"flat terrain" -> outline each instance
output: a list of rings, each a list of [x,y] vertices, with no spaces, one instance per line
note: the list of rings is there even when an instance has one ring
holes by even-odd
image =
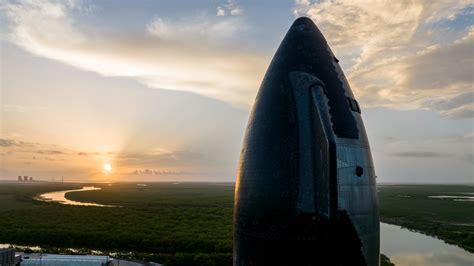
[[[182,184],[162,183],[152,183],[142,187],[135,184],[114,184],[110,186],[103,184],[92,184],[104,190],[73,193],[66,194],[69,199],[83,201],[102,203],[122,206],[117,208],[70,206],[55,203],[39,202],[32,199],[37,194],[50,191],[81,188],[84,184],[12,184],[0,184],[0,243],[11,243],[23,245],[40,245],[44,248],[63,247],[84,248],[108,252],[133,251],[133,255],[121,254],[126,257],[160,262],[169,265],[232,265],[232,232],[233,184],[187,183]]]
[[[39,202],[32,199],[35,195],[51,191],[80,188],[88,184],[46,183],[38,184],[0,183],[0,243],[10,243],[24,245],[39,245],[52,251],[56,248],[80,248],[109,252],[120,252],[123,256],[160,262],[169,265],[231,265],[232,257],[232,228],[233,184],[219,183],[148,183],[144,187],[133,183],[105,184],[94,184],[104,190],[73,193],[68,193],[67,198],[72,200],[122,206],[115,208],[68,206],[55,203]],[[400,186],[380,186],[379,191],[379,202],[382,221],[403,226],[433,235],[472,251],[474,246],[474,202],[456,201],[449,199],[427,198],[434,195],[455,195],[450,193],[474,193],[474,187],[464,186]]]

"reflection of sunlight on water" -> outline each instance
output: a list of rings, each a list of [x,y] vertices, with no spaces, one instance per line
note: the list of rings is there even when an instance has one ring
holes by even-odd
[[[404,265],[423,266],[427,265],[452,266],[456,266],[467,265],[472,266],[474,262],[474,259],[469,260],[469,258],[455,252],[445,252],[441,251],[436,253],[416,254],[405,254],[398,256],[390,256],[389,259],[397,265]]]
[[[448,244],[439,239],[404,229],[398,226],[381,223],[381,253],[387,255],[393,263],[398,266],[410,265],[410,266],[439,265],[448,266],[453,265],[467,265],[472,266],[474,261],[474,255],[456,246]]]
[[[77,201],[70,200],[66,198],[66,194],[70,192],[93,191],[97,190],[101,190],[102,188],[91,186],[85,186],[81,189],[69,190],[50,192],[39,195],[35,198],[36,200],[48,202],[55,202],[66,205],[84,206],[107,207],[116,207],[118,206],[110,205],[106,205],[94,203],[81,202]]]

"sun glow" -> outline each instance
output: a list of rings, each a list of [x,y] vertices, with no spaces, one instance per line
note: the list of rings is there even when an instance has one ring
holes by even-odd
[[[104,172],[108,173],[112,171],[112,165],[109,163],[105,163],[104,165],[103,163],[103,168]]]

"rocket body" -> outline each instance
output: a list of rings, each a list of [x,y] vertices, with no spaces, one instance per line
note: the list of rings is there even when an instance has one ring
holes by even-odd
[[[375,174],[369,145],[362,119],[360,107],[353,94],[336,58],[330,49],[324,37],[313,22],[307,18],[299,18],[292,25],[274,56],[261,85],[249,119],[239,162],[235,194],[234,219],[234,265],[379,265],[379,221]]]

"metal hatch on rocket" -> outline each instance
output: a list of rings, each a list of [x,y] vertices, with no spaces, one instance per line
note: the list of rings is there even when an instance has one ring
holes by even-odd
[[[379,265],[379,220],[374,169],[368,141],[362,120],[360,108],[338,63],[321,32],[309,18],[299,18],[292,25],[273,58],[264,78],[250,116],[240,157],[235,194],[234,219],[234,265]]]

